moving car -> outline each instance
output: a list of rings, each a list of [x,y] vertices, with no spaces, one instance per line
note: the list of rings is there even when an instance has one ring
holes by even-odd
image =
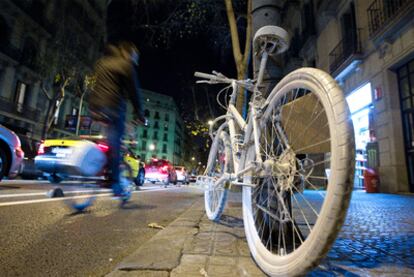
[[[19,137],[15,133],[4,126],[0,125],[0,181],[3,177],[7,177],[11,178],[16,177],[20,170],[22,162],[24,158],[24,153],[21,147],[21,143]]]
[[[79,137],[70,137],[59,139],[47,139],[41,144],[38,150],[38,154],[35,158],[35,166],[40,169],[50,182],[54,183],[58,183],[67,178],[75,178],[94,177],[99,176],[104,179],[107,179],[107,171],[106,167],[107,161],[107,155],[109,147],[104,136],[81,136]],[[138,176],[139,164],[139,160],[131,153],[124,151],[124,160],[129,167],[131,176],[134,178]]]
[[[187,171],[185,167],[183,166],[175,166],[175,170],[177,177],[177,181],[183,183],[183,184],[187,184],[189,183],[189,179]]]
[[[152,159],[145,167],[145,180],[154,184],[155,183],[161,183],[165,185],[166,186],[170,184],[171,183],[176,184],[177,182],[177,175],[174,169],[174,168],[168,160],[158,159]]]

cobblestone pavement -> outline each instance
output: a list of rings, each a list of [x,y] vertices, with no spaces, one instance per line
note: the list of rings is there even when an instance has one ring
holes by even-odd
[[[217,276],[265,276],[251,258],[245,237],[243,225],[240,197],[240,193],[232,193],[224,214],[219,223],[214,223],[208,220],[203,211],[203,201],[200,201],[168,227],[153,243],[143,247],[130,257],[113,272],[108,276],[171,276],[175,277],[194,276],[212,277]],[[364,192],[354,192],[347,218],[338,238],[330,251],[319,267],[310,272],[307,276],[414,276],[414,195],[368,194]],[[153,259],[158,256],[170,257],[169,260],[161,259]],[[189,233],[185,238],[178,235],[183,232]],[[160,247],[156,241],[162,241],[164,246]]]
[[[357,275],[364,276],[414,276],[414,195],[370,194],[357,190],[353,194],[346,221],[339,235],[327,257],[319,268],[310,273],[310,276],[331,276],[340,275],[353,276]]]

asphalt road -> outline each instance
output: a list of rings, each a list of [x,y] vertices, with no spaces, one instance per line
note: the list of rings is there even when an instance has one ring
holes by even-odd
[[[88,212],[77,214],[73,213],[64,202],[62,198],[48,198],[45,193],[52,187],[45,182],[12,181],[0,182],[0,276],[101,276],[111,271],[122,259],[136,250],[139,246],[157,233],[158,229],[149,228],[148,224],[153,222],[166,226],[188,208],[203,195],[200,190],[186,186],[163,188],[149,184],[144,185],[143,189],[134,193],[130,203],[123,209],[119,208],[119,203],[103,190],[95,203]],[[85,187],[72,183],[61,185],[67,197],[71,197],[70,191],[83,191]]]

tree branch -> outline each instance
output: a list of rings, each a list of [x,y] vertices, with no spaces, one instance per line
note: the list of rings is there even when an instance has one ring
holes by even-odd
[[[245,70],[247,70],[247,66],[248,60],[250,54],[252,35],[252,14],[251,16],[252,10],[252,0],[248,0],[247,7],[247,17],[246,36],[245,47],[244,49],[243,60],[242,62],[245,67]]]
[[[52,100],[52,98],[47,91],[47,90],[44,86],[43,82],[42,81],[41,89],[44,94],[45,94],[48,99],[48,100]]]
[[[241,56],[239,37],[235,16],[232,3],[232,0],[224,0],[226,7],[226,11],[228,19],[231,35],[232,42],[233,54],[237,68],[237,72],[241,69],[239,67],[242,60],[242,54]]]

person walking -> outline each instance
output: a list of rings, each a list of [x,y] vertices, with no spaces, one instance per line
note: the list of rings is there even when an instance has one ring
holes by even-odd
[[[119,167],[121,160],[121,142],[125,129],[126,109],[128,100],[131,102],[134,109],[134,120],[139,124],[144,124],[145,120],[143,113],[143,103],[140,92],[137,71],[139,56],[139,52],[136,46],[130,42],[121,42],[115,45],[111,44],[107,46],[103,56],[96,63],[95,70],[96,82],[89,96],[89,110],[95,120],[102,122],[107,126],[107,137],[109,149],[109,159],[108,163],[110,172],[109,179],[115,196],[125,197],[130,198],[123,189],[120,183],[120,172]]]

